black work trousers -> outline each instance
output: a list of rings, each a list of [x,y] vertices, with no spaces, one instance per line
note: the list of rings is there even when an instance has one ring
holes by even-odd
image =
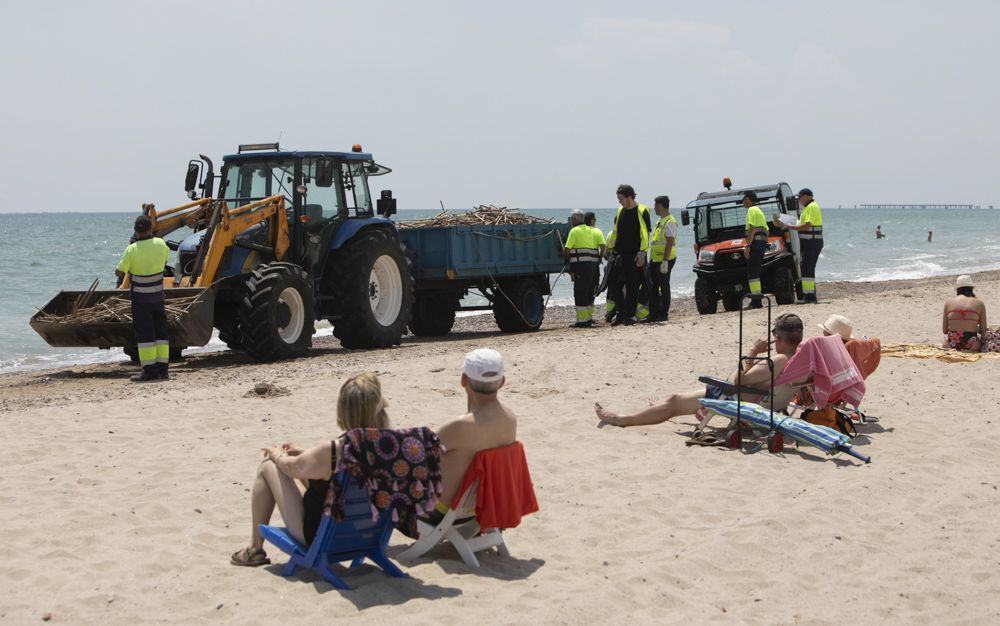
[[[574,276],[574,301],[576,307],[585,307],[592,306],[594,302],[594,294],[597,284],[597,280],[599,273],[599,262],[578,262],[571,264],[571,270]]]
[[[140,362],[144,369],[149,368],[155,371],[166,370],[169,357],[168,326],[164,300],[162,292],[156,297],[151,297],[147,294],[132,294],[131,308],[134,330]]]
[[[640,285],[643,284],[645,276],[645,269],[636,267],[634,255],[624,255],[621,260],[624,272],[624,285],[625,293],[624,306],[620,314],[625,316],[622,319],[626,320],[635,317],[639,298]]]
[[[800,239],[801,259],[802,290],[805,296],[816,296],[815,273],[817,262],[823,247],[823,239]]]
[[[750,289],[750,293],[755,295],[753,301],[758,302],[761,300],[760,295],[762,291],[761,284],[761,279],[762,265],[764,254],[768,246],[768,242],[764,240],[753,240],[750,245],[747,269],[748,273],[748,281]]]
[[[653,262],[648,265],[648,271],[650,290],[649,306],[651,318],[667,319],[671,301],[670,278],[676,259],[668,260],[668,272],[665,274],[660,271],[661,262]]]

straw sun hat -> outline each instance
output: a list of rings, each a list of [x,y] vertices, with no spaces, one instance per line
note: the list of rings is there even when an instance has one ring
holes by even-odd
[[[833,335],[840,335],[844,342],[852,338],[852,326],[849,319],[841,315],[834,314],[829,317],[827,321],[817,326],[821,329]]]

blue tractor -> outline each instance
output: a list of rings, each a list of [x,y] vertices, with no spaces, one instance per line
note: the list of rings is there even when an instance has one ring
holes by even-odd
[[[225,156],[218,175],[206,156],[190,161],[184,186],[192,202],[159,212],[150,204],[143,208],[153,221],[155,235],[165,238],[176,254],[176,262],[165,270],[165,287],[172,353],[187,347],[207,344],[215,327],[229,348],[244,351],[259,361],[300,357],[310,347],[316,320],[327,319],[343,346],[350,348],[378,348],[399,344],[411,318],[413,279],[408,258],[390,216],[397,210],[390,190],[383,191],[373,204],[368,178],[390,172],[357,145],[349,152],[313,151],[281,151],[277,143],[241,145],[237,153]],[[127,283],[115,290],[61,291],[29,323],[52,346],[122,347],[135,357],[135,341],[127,308]],[[185,227],[190,234],[177,242],[167,236]]]

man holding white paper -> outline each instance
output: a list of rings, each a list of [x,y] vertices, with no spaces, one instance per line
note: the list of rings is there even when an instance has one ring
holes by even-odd
[[[795,218],[782,214],[776,224],[784,228],[798,231],[800,240],[803,301],[807,303],[816,303],[815,267],[823,247],[823,226],[820,208],[814,199],[812,191],[808,188],[803,188],[798,195],[798,201],[803,208],[799,220],[795,224]]]

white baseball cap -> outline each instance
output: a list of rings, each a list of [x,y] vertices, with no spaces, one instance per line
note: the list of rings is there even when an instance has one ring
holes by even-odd
[[[486,383],[500,381],[504,376],[502,358],[499,352],[488,348],[481,348],[469,352],[465,358],[463,372],[469,379]]]
[[[960,275],[957,279],[957,287],[974,287],[974,283],[972,278],[968,275]]]
[[[829,317],[827,321],[819,325],[819,328],[831,334],[840,335],[844,342],[852,338],[852,326],[849,319],[841,315],[834,314]]]

